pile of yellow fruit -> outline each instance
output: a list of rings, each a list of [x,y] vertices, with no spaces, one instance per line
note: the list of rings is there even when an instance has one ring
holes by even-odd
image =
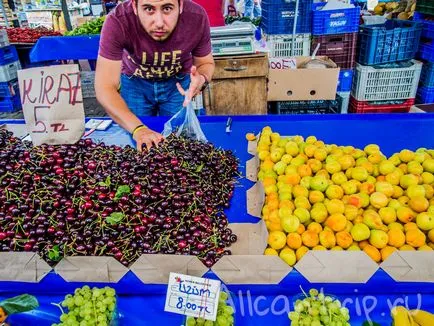
[[[378,145],[372,144],[366,146],[363,150],[348,146],[328,145],[311,135],[304,140],[302,136],[282,137],[268,126],[263,128],[257,146],[257,154],[260,160],[258,178],[263,184],[266,196],[262,212],[262,217],[269,231],[268,244],[265,255],[278,255],[292,267],[309,250],[363,250],[376,262],[384,261],[394,250],[434,250],[434,150],[419,149],[415,152],[405,149],[387,158],[382,154]]]
[[[377,15],[387,15],[387,18],[392,19],[396,14],[398,19],[405,20],[412,18],[416,9],[416,0],[402,0],[399,2],[379,2],[375,7],[373,12]]]

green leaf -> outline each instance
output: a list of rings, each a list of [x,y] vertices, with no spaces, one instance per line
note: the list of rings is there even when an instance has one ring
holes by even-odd
[[[99,182],[98,185],[101,186],[106,187],[110,187],[111,183],[111,181],[110,176],[107,176],[106,180],[103,182]]]
[[[57,245],[56,244],[53,248],[48,251],[48,258],[53,261],[58,261],[60,259],[59,246]]]
[[[204,164],[199,165],[196,169],[196,172],[201,172],[204,166]]]
[[[112,224],[110,225],[119,224],[125,217],[125,215],[123,213],[119,212],[113,212],[111,215],[106,218],[107,223]]]
[[[131,190],[129,186],[127,185],[123,185],[119,186],[115,195],[115,198],[118,199],[122,197],[123,195],[127,195],[131,193]]]

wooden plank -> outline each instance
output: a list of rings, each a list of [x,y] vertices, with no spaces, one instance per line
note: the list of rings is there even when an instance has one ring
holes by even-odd
[[[232,78],[257,77],[264,77],[268,75],[268,62],[266,54],[255,54],[257,55],[243,56],[221,57],[215,58],[216,67],[215,72],[213,78],[215,80]]]
[[[204,96],[208,102],[206,106],[208,115],[248,115],[259,114],[257,115],[267,114],[267,104],[266,77],[254,77],[252,78],[245,78],[218,80],[214,80],[210,85]]]

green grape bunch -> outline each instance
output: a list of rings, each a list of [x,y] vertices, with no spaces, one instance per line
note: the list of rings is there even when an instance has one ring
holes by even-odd
[[[100,288],[95,287],[91,289],[88,285],[81,288],[77,288],[72,296],[71,294],[66,295],[64,299],[59,306],[62,311],[62,315],[60,317],[60,323],[54,324],[51,326],[109,326],[115,314],[116,304],[116,291],[112,288],[108,287]],[[63,308],[67,308],[68,312],[64,312]]]
[[[204,318],[200,318],[188,317],[186,321],[186,326],[234,326],[234,311],[233,307],[227,304],[228,294],[222,291],[220,293],[216,321],[205,320]]]
[[[331,296],[327,296],[315,289],[311,289],[308,295],[303,292],[305,297],[304,299],[296,300],[293,311],[288,314],[291,326],[351,326],[350,319],[349,310],[341,305],[341,302],[337,299],[332,298]]]

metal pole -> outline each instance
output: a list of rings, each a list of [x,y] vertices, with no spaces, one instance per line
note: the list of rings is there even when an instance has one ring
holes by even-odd
[[[291,56],[294,56],[295,40],[297,24],[298,17],[299,1],[301,0],[296,0],[296,4],[294,18],[294,22],[292,34],[292,39],[291,52]]]
[[[72,26],[70,17],[68,7],[66,0],[61,0],[61,7],[64,17],[67,30],[70,31],[72,30]]]

